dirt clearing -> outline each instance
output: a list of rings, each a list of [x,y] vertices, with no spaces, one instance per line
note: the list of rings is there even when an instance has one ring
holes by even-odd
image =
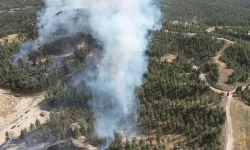
[[[161,62],[166,61],[170,63],[174,61],[173,60],[177,58],[177,55],[173,54],[168,54],[163,56],[160,58],[160,60]]]
[[[18,35],[19,34],[12,34],[10,35],[9,35],[5,37],[0,39],[0,43],[3,44],[5,43],[5,41],[9,44],[13,42],[19,42]]]
[[[233,130],[232,125],[233,127],[232,122],[231,113],[230,109],[231,111],[231,107],[232,99],[233,99],[232,94],[229,94],[227,101],[226,108],[226,119],[227,117],[226,124],[226,150],[233,150],[234,148],[234,144],[235,146],[234,141]]]
[[[10,132],[13,136],[14,138],[19,136],[20,134],[21,129],[27,128],[28,130],[31,123],[35,123],[36,119],[40,120],[41,123],[45,123],[45,122],[49,117],[49,112],[40,109],[40,104],[45,98],[46,93],[44,92],[35,94],[28,96],[15,97],[10,91],[0,89],[0,144],[5,142],[5,133],[6,131]],[[40,115],[43,112],[44,116]]]
[[[209,27],[206,31],[206,32],[210,33],[215,31],[215,27]]]
[[[230,85],[226,84],[227,81],[229,76],[233,73],[233,70],[232,69],[228,69],[226,64],[224,62],[220,61],[220,57],[221,57],[223,52],[233,44],[234,44],[234,42],[224,39],[218,38],[218,40],[224,40],[226,43],[224,45],[216,55],[213,59],[213,62],[218,65],[219,71],[219,79],[218,84],[223,90],[230,91],[234,89],[235,87],[234,85]]]

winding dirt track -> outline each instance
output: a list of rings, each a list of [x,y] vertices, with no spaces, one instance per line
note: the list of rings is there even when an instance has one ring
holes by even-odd
[[[226,119],[227,124],[226,125],[226,144],[225,150],[233,150],[234,148],[234,141],[233,134],[232,121],[230,113],[231,104],[233,99],[232,94],[233,93],[235,92],[235,89],[234,89],[229,92],[226,90],[221,90],[214,87],[207,81],[205,74],[201,74],[200,77],[201,79],[205,81],[207,86],[213,91],[217,93],[221,93],[225,95],[229,94],[228,97],[225,110],[226,110]],[[225,63],[220,61],[219,59],[224,51],[231,46],[231,45],[235,43],[226,39],[221,38],[217,38],[218,40],[222,40],[226,42],[225,45],[224,45],[213,59],[215,63],[219,66],[220,73],[221,75],[221,70],[225,70],[226,69],[226,65]]]
[[[225,150],[233,150],[234,148],[234,139],[233,134],[232,121],[230,113],[231,104],[233,99],[232,94],[233,93],[235,92],[235,89],[234,89],[227,93],[228,89],[227,87],[227,91],[220,91],[220,93],[226,93],[230,94],[228,96],[226,107],[226,116],[227,120],[226,131],[226,144]],[[221,38],[217,38],[218,40],[222,40],[226,42],[222,48],[217,54],[214,58],[214,62],[219,66],[220,74],[220,84],[224,84],[221,86],[226,87],[225,85],[224,85],[228,77],[233,71],[229,69],[227,69],[227,65],[219,60],[222,55],[223,52],[233,44],[234,44],[234,42],[226,39]],[[222,74],[222,72],[227,72],[226,75]]]

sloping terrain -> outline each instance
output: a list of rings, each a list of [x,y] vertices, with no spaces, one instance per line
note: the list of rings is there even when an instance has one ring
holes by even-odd
[[[39,119],[41,123],[45,123],[49,116],[47,111],[40,108],[41,103],[42,103],[45,98],[45,92],[31,95],[24,95],[20,97],[15,97],[14,94],[9,91],[0,89],[0,94],[0,142],[4,144],[5,138],[5,132],[7,131],[12,134],[12,138],[16,138],[20,136],[20,131],[25,128],[29,129],[31,123],[35,124],[36,119]],[[44,117],[40,116],[41,113],[44,113]],[[27,109],[28,110],[30,111],[26,113]]]

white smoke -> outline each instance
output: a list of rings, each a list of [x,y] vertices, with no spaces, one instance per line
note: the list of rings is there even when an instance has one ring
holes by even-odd
[[[160,10],[155,4],[153,0],[45,0],[45,9],[38,13],[38,20],[39,34],[38,43],[44,43],[49,42],[51,38],[57,31],[60,25],[64,24],[66,30],[62,36],[65,36],[73,34],[77,32],[90,32],[94,38],[101,42],[103,46],[103,57],[97,66],[97,73],[89,72],[86,74],[95,76],[95,78],[89,79],[86,80],[88,87],[91,88],[94,94],[94,99],[91,103],[96,119],[96,123],[95,132],[97,136],[104,137],[112,136],[114,131],[121,129],[122,125],[124,130],[130,126],[129,123],[131,116],[136,118],[137,105],[136,103],[135,88],[140,86],[142,76],[147,70],[147,59],[145,54],[148,44],[147,36],[149,29],[153,29],[160,28],[160,21],[161,15]],[[85,13],[79,14],[78,9],[82,9]],[[75,21],[77,15],[77,24]]]

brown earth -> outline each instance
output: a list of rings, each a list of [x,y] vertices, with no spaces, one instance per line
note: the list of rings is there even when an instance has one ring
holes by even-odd
[[[0,39],[0,43],[3,44],[5,43],[5,40],[8,44],[14,42],[19,42],[18,35],[19,34],[11,34],[5,37]]]
[[[224,39],[218,38],[218,40],[222,40],[226,42],[225,43],[223,47],[218,51],[215,57],[213,57],[213,62],[217,64],[219,68],[219,79],[218,84],[222,89],[226,91],[230,91],[234,89],[235,87],[235,85],[230,85],[225,83],[227,82],[229,76],[233,73],[233,70],[232,69],[228,69],[226,64],[224,62],[220,61],[220,57],[221,57],[223,52],[233,44],[234,44],[234,42]]]
[[[46,93],[44,92],[39,93],[31,95],[28,96],[24,95],[20,97],[15,97],[14,94],[7,90],[4,90],[0,89],[0,146],[5,140],[5,132],[7,131],[12,133],[14,139],[20,135],[21,128],[22,129],[27,128],[28,130],[31,123],[35,123],[36,119],[40,120],[41,123],[45,123],[48,118],[49,120],[49,112],[40,109],[40,105],[43,101],[45,98]],[[43,117],[39,115],[43,112],[46,115]],[[30,112],[26,113],[24,113],[28,110],[30,110]],[[11,129],[14,125],[16,127],[12,129]]]
[[[175,54],[168,54],[163,56],[158,60],[162,62],[165,61],[166,61],[170,63],[174,61],[173,60],[177,58],[177,55]]]

